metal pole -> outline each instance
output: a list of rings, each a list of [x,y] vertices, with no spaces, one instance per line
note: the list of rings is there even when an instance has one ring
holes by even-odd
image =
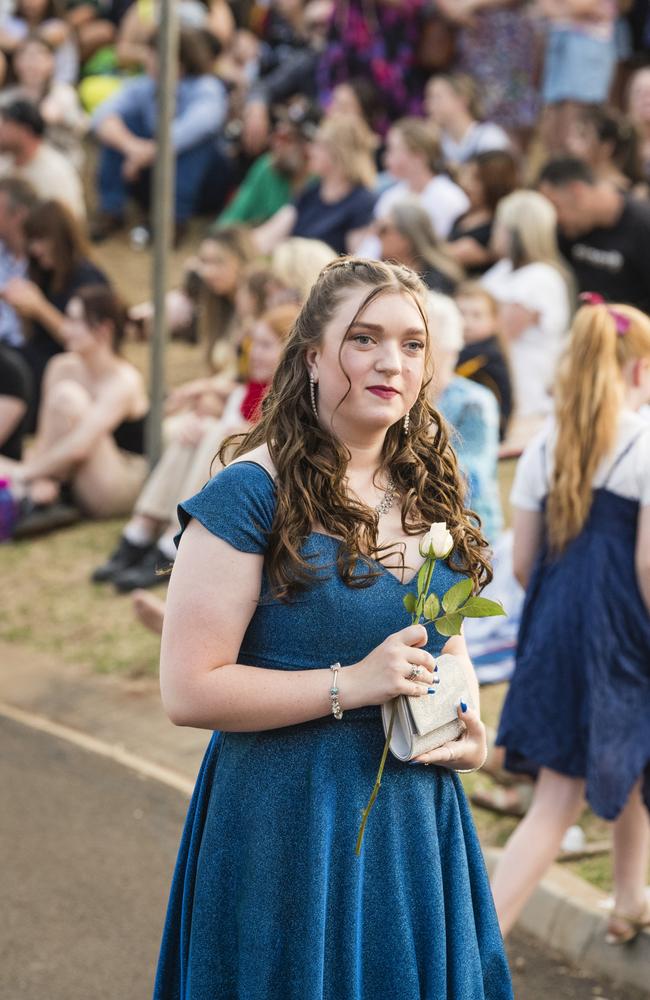
[[[168,284],[169,251],[173,240],[174,212],[175,160],[171,139],[171,125],[174,117],[178,59],[178,18],[174,0],[161,0],[157,53],[158,61],[158,103],[157,150],[154,168],[153,199],[153,272],[152,276],[154,316],[151,350],[150,379],[151,408],[147,431],[147,454],[151,467],[159,460],[162,448],[162,423],[165,387],[165,351],[167,336],[167,325],[165,311],[165,300]]]

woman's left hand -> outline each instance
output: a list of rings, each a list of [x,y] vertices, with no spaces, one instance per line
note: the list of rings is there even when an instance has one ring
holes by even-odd
[[[444,744],[438,748],[413,758],[413,762],[429,765],[433,764],[455,770],[471,770],[480,768],[486,759],[487,751],[487,739],[486,730],[477,711],[469,708],[464,713],[459,705],[458,710],[458,716],[465,726],[465,731],[460,737]]]
[[[43,293],[35,283],[27,279],[19,277],[10,278],[1,290],[1,296],[9,305],[21,315],[27,318],[33,318],[37,316],[44,299]]]

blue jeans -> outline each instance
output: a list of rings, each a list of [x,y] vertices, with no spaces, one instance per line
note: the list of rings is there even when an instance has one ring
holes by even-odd
[[[213,137],[179,154],[176,159],[175,206],[175,222],[184,222],[199,208],[202,191],[209,174],[217,173],[217,180],[223,158]],[[114,216],[123,214],[129,197],[134,197],[148,208],[150,199],[152,174],[151,170],[142,171],[137,181],[132,184],[125,181],[122,175],[122,168],[125,157],[116,149],[103,145],[100,152],[98,172],[98,185],[101,210]],[[133,134],[141,138],[153,138],[141,112],[135,109],[122,116],[123,123]]]

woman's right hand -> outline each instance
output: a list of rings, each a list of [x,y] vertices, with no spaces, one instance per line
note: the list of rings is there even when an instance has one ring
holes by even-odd
[[[428,694],[428,689],[434,685],[434,657],[421,647],[426,645],[428,638],[426,627],[415,623],[389,636],[358,663],[343,669],[339,675],[340,701],[343,709],[371,705],[380,705],[400,695],[420,697]],[[416,679],[408,679],[413,667],[421,667],[422,671]]]

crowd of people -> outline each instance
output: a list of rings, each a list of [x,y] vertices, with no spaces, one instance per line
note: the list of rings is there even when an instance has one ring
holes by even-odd
[[[151,238],[152,171],[156,155],[158,0],[0,0],[0,476],[16,504],[12,536],[20,538],[85,517],[123,519],[117,546],[94,571],[92,581],[134,594],[134,610],[145,626],[162,632],[166,604],[150,590],[164,584],[176,556],[177,509],[221,468],[220,447],[231,434],[255,434],[281,360],[323,274],[346,258],[360,269],[389,261],[383,282],[402,283],[403,268],[417,275],[434,370],[424,389],[427,406],[444,418],[462,474],[464,501],[495,554],[493,593],[508,580],[519,589],[511,613],[510,642],[520,628],[515,671],[497,739],[506,768],[538,777],[531,807],[496,871],[494,890],[501,929],[508,930],[578,814],[585,792],[594,811],[614,822],[616,907],[607,931],[611,942],[629,941],[650,919],[643,891],[650,833],[640,791],[650,760],[649,728],[638,723],[639,698],[648,694],[650,645],[650,15],[642,2],[559,0],[345,0],[179,0],[178,74],[172,135],[176,169],[174,242],[189,251],[181,282],[166,295],[167,328],[194,347],[202,376],[167,393],[163,455],[152,470],[144,458],[149,404],[141,373],[129,359],[128,338],[148,339],[152,315],[150,302],[123,303],[121,288],[100,267],[102,241],[126,237],[141,249]],[[497,464],[522,452],[511,500],[515,536],[505,536]],[[584,591],[585,612],[576,613],[575,583],[593,579],[598,565],[599,605]],[[612,631],[625,651],[621,686],[612,675]],[[617,591],[605,595],[606,567],[616,563]]]

